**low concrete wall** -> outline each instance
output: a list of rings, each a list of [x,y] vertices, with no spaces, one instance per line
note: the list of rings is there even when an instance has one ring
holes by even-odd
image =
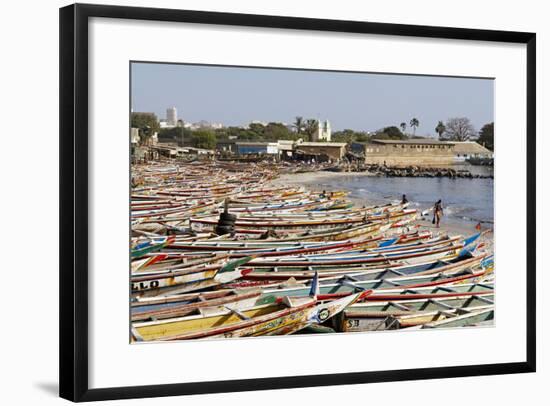
[[[386,156],[374,156],[368,157],[365,161],[366,164],[385,164],[389,166],[399,166],[403,167],[408,166],[449,166],[454,163],[452,157],[449,158],[445,157],[425,157],[403,156],[398,157],[397,156]]]

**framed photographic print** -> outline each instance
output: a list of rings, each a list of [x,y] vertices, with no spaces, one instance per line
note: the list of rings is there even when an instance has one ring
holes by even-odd
[[[535,33],[527,33],[271,16],[78,4],[60,9],[60,396],[75,401],[84,401],[530,372],[535,371]]]

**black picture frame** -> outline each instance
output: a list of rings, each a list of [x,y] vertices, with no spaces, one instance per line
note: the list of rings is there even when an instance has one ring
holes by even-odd
[[[244,14],[82,4],[75,4],[60,9],[60,253],[60,298],[60,396],[73,402],[213,393],[350,384],[534,372],[536,367],[536,142],[536,34],[532,33],[362,22]],[[524,362],[365,372],[220,381],[89,389],[88,381],[88,113],[88,20],[93,17],[255,27],[420,37],[525,44],[527,51],[527,120],[526,124],[527,136],[527,250],[526,357]]]

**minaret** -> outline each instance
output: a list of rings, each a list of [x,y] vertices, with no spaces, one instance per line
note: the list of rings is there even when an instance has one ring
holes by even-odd
[[[331,126],[329,121],[327,120],[325,120],[324,124],[324,128],[323,135],[327,142],[330,142],[331,140]]]

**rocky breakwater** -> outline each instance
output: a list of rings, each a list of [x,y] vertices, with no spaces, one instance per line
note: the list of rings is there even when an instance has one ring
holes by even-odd
[[[399,167],[379,165],[365,165],[364,170],[369,172],[376,176],[397,177],[428,177],[433,178],[437,177],[458,178],[467,178],[471,179],[488,178],[493,178],[493,174],[489,175],[473,174],[469,171],[465,169],[455,169],[451,167],[425,167],[413,166]]]

